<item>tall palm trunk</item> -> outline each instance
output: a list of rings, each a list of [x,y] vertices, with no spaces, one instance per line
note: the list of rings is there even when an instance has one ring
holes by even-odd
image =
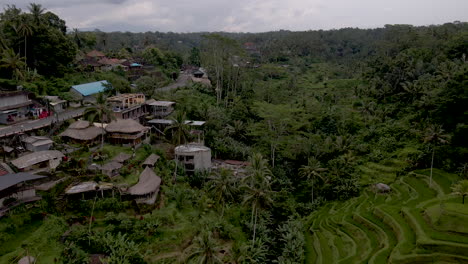
[[[255,218],[254,223],[253,238],[253,244],[255,243],[256,231],[257,220],[258,210],[256,206],[255,207]]]
[[[25,45],[24,49],[25,55],[25,73],[27,69],[27,38],[25,35]]]
[[[312,200],[312,204],[314,201],[314,178],[313,177],[311,178],[312,182],[311,194]]]
[[[434,157],[435,151],[435,147],[433,147],[432,158],[431,163],[430,178],[430,187],[432,187],[432,183],[433,167]]]

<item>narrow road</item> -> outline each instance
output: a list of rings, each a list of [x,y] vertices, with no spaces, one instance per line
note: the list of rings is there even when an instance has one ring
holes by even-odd
[[[157,93],[158,92],[160,92],[169,91],[178,88],[186,86],[189,80],[190,80],[191,74],[189,74],[184,72],[180,74],[176,81],[176,82],[164,87],[155,89]]]
[[[70,110],[65,112],[59,113],[58,117],[54,116],[50,116],[46,118],[34,120],[23,122],[5,127],[0,128],[0,138],[12,135],[18,133],[25,132],[37,129],[51,125],[52,122],[62,121],[77,117],[83,115],[85,108],[80,108],[78,109]]]

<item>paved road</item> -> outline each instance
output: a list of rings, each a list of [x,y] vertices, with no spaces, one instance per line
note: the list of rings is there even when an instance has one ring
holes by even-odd
[[[0,138],[12,135],[16,133],[24,132],[33,130],[48,126],[53,122],[57,122],[57,116],[51,116],[46,118],[34,120],[27,121],[1,128],[0,129]],[[58,121],[62,121],[77,117],[82,115],[85,109],[83,108],[76,109],[63,112],[58,114]]]
[[[157,93],[158,92],[162,92],[171,90],[182,87],[186,86],[189,80],[190,80],[191,74],[185,73],[181,73],[176,81],[176,82],[164,87],[155,89]]]

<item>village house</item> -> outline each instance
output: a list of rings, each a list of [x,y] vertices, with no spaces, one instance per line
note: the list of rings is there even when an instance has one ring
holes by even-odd
[[[146,101],[147,108],[147,112],[150,116],[150,118],[163,118],[171,114],[174,110],[174,108],[175,102],[167,101],[157,101],[153,99]]]
[[[186,123],[185,124],[189,125],[191,129],[190,129],[189,133],[194,137],[195,137],[196,141],[193,143],[204,145],[204,132],[203,128],[206,122],[204,121],[196,121],[188,120],[184,122]]]
[[[40,197],[36,196],[34,185],[36,183],[41,179],[46,178],[46,176],[35,175],[29,173],[22,172],[18,173],[12,173],[4,175],[0,177],[0,208],[10,205],[23,203],[35,201],[40,199]],[[14,202],[11,204],[6,204],[5,202],[9,198],[14,198]],[[2,216],[1,213],[3,211],[0,211],[0,216]]]
[[[190,127],[190,129],[189,133],[195,137],[196,139],[197,140],[193,143],[197,143],[203,145],[204,143],[204,132],[203,128],[206,123],[205,121],[197,121],[187,120],[183,122]],[[163,119],[153,119],[146,122],[155,130],[160,134],[163,134],[165,129],[170,126],[174,124],[175,120]]]
[[[23,172],[43,169],[47,170],[51,169],[55,169],[61,162],[64,155],[60,151],[54,150],[46,150],[44,151],[39,151],[27,154],[12,161],[11,162],[14,167]]]
[[[28,151],[35,152],[40,151],[49,150],[53,144],[54,143],[50,138],[41,136],[31,136],[23,139],[22,141],[25,145],[25,147]]]
[[[101,70],[106,71],[114,70],[119,68],[125,71],[126,71],[130,68],[127,66],[122,64],[126,61],[125,59],[107,58],[103,58],[98,61],[98,63],[103,66],[101,66]]]
[[[91,50],[93,51],[88,52],[83,59],[79,62],[81,66],[88,70],[89,71],[99,71],[101,68],[102,64],[99,63],[99,59],[100,60],[103,58],[105,58],[105,54],[96,50]]]
[[[119,171],[123,166],[123,164],[115,161],[110,161],[102,166],[101,169],[102,174],[106,175],[110,177],[114,177],[118,175],[119,175]]]
[[[83,144],[83,143],[90,144],[96,143],[101,141],[101,137],[104,136],[105,132],[102,128],[94,126],[94,125],[87,121],[80,120],[73,123],[63,132],[58,135],[73,142]]]
[[[156,163],[160,158],[160,156],[153,153],[152,154],[148,156],[142,164],[142,165],[145,169],[147,167],[154,168],[154,166]]]
[[[138,183],[135,185],[130,187],[127,191],[137,203],[154,204],[158,195],[161,183],[161,178],[155,174],[152,168],[146,167],[140,175]]]
[[[111,107],[115,118],[120,119],[138,119],[146,114],[145,107],[145,98],[144,94],[121,94],[107,98],[108,103]]]
[[[196,83],[200,83],[209,86],[211,86],[211,81],[210,81],[206,72],[204,68],[203,70],[201,67],[196,70],[192,71],[191,81]]]
[[[149,133],[149,128],[143,126],[135,120],[131,119],[118,119],[115,121],[113,121],[109,124],[105,128],[108,134],[108,139],[110,143],[115,144],[120,144],[126,146],[138,147],[147,137],[148,131]]]
[[[73,185],[69,186],[65,191],[65,193],[68,197],[72,198],[91,199],[95,198],[99,193],[103,197],[110,192],[112,197],[115,195],[113,189],[114,187],[112,183],[98,183],[90,181],[91,182],[83,182]]]
[[[59,113],[65,111],[68,107],[68,102],[65,100],[64,100],[57,96],[44,96],[44,99],[47,100],[47,101],[50,106],[51,110],[55,112],[55,113]]]
[[[110,83],[105,80],[101,80],[103,81],[100,81],[88,83],[77,85],[72,86],[69,92],[75,96],[77,100],[81,101],[83,103],[90,103],[95,102],[95,95],[106,90],[107,87],[110,87]]]
[[[0,124],[11,124],[27,119],[33,105],[33,103],[28,97],[29,93],[21,91],[8,92],[4,92],[0,91]]]
[[[175,157],[177,162],[184,166],[185,170],[188,174],[192,174],[196,171],[202,170],[206,170],[211,168],[211,151],[209,147],[191,144],[187,144],[185,145],[181,145],[176,147],[174,151],[175,151]]]

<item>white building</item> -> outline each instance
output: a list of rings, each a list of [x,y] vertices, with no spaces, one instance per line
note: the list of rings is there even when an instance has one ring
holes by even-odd
[[[211,149],[207,147],[198,145],[188,144],[186,145],[180,145],[175,148],[175,153],[176,159],[179,163],[183,164],[187,173],[192,173],[198,170],[206,170],[211,168]]]

